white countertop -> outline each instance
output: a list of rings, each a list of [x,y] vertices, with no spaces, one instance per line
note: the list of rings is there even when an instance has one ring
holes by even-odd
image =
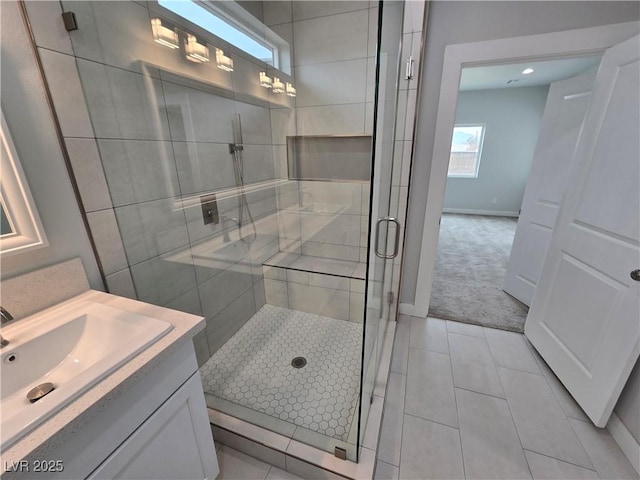
[[[1,453],[0,464],[5,465],[35,456],[46,459],[46,453],[62,443],[107,406],[124,391],[143,377],[185,341],[189,341],[205,327],[205,319],[201,317],[94,290],[89,290],[62,303],[83,299],[103,304],[126,311],[136,313],[166,321],[173,325],[173,329],[148,348],[140,353],[43,423],[27,434],[19,441]]]

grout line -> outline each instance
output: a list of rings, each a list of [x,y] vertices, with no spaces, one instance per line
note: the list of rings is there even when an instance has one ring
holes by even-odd
[[[467,388],[456,386],[454,382],[454,388],[457,389],[486,396],[489,397],[507,401],[506,400],[506,398],[493,395],[487,393],[481,392]]]
[[[600,473],[597,468],[596,464],[591,457],[586,448],[582,440],[576,431],[570,420],[567,421],[571,430],[574,434],[578,440],[578,443],[582,446],[583,450],[586,454],[594,469],[597,473],[600,477]],[[578,419],[574,419],[574,420],[582,422],[591,426],[593,426],[592,422],[587,421],[583,421]],[[623,455],[626,460],[626,456],[623,451]],[[620,448],[619,444],[617,448]],[[634,469],[632,465],[632,470]],[[571,462],[566,462],[569,463]],[[581,467],[584,468],[586,467]],[[616,443],[617,446],[617,442]]]
[[[455,427],[441,422],[411,414],[405,412],[403,415],[417,419],[430,422],[436,424],[447,427],[452,429],[459,430],[459,427]]]
[[[460,444],[460,450],[462,465],[463,472],[463,476],[466,480],[466,468],[464,460],[464,453],[462,441],[461,425],[459,412],[457,400],[457,396],[455,382],[455,378],[453,372],[453,360],[451,355],[449,356],[454,396],[454,401],[456,409],[456,414],[458,422],[458,436]],[[445,321],[445,328],[447,339],[447,343],[449,347],[449,351],[451,352],[451,348],[448,327]]]
[[[570,465],[597,473],[597,471],[594,465],[593,469],[576,464],[563,459],[560,459],[544,453],[539,452],[529,448],[525,449],[523,447],[523,451],[528,451],[545,457],[565,463],[566,463]],[[526,459],[526,454],[525,457]]]
[[[400,473],[400,468],[402,461],[402,452],[403,448],[402,448],[404,441],[403,443],[404,433],[404,422],[405,418],[404,407],[403,409],[400,432],[400,450],[398,460],[398,470]],[[406,383],[405,385],[405,392],[406,390]]]
[[[268,27],[277,26],[292,23],[290,24],[307,21],[322,18],[326,18],[334,16],[343,15],[361,11],[365,10],[369,10],[373,7],[368,6],[366,7],[358,8],[354,10],[350,10],[342,12],[335,13],[304,18],[293,20],[293,6],[292,8],[291,21],[277,23],[275,24],[265,25]]]
[[[485,338],[485,341],[488,345],[490,354],[494,363],[494,367],[498,373],[498,378],[504,394],[506,395],[504,400],[507,404],[508,410],[521,447],[522,453],[524,457],[531,478],[534,478],[529,462],[525,454],[524,449],[518,428],[514,418],[510,403],[507,398],[506,388],[498,371],[498,367],[496,366],[496,362],[493,353],[489,344],[488,339]]]

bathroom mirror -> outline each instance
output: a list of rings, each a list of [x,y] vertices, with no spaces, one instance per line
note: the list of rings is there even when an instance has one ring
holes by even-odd
[[[45,233],[22,168],[3,113],[2,112],[0,133],[1,139],[1,154],[0,201],[1,220],[0,239],[0,253],[3,257],[23,252],[48,245]]]

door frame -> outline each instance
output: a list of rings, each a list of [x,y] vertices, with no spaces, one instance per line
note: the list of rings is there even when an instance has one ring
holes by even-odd
[[[434,146],[432,154],[423,227],[415,301],[414,305],[405,303],[400,305],[400,313],[425,318],[428,314],[439,233],[439,221],[442,213],[445,193],[451,141],[455,118],[461,72],[464,67],[500,64],[501,63],[515,63],[601,54],[608,48],[638,34],[640,30],[640,22],[634,21],[602,26],[478,42],[446,45],[436,123]]]

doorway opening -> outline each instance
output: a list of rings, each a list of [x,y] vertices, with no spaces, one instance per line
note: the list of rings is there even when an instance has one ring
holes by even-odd
[[[590,90],[600,59],[600,55],[463,68],[461,76],[447,179],[429,309],[429,316],[522,333],[567,179],[566,175],[589,99]]]

